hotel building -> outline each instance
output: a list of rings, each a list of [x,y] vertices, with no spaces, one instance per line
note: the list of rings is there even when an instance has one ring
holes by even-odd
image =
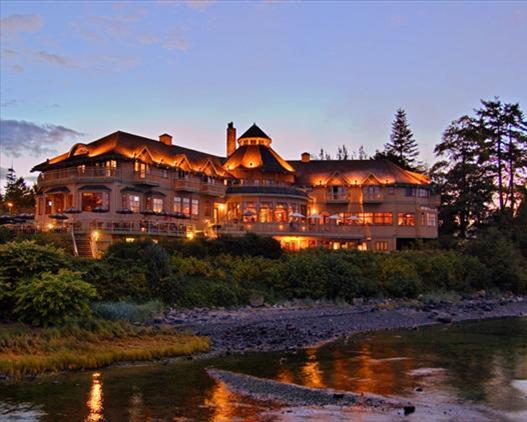
[[[386,160],[313,160],[308,153],[303,153],[300,160],[285,160],[271,147],[272,139],[254,124],[239,138],[231,122],[227,128],[225,158],[175,145],[170,135],[164,134],[155,140],[119,131],[87,144],[76,144],[67,152],[35,166],[32,170],[40,172],[35,217],[38,228],[44,230],[67,228],[73,235],[77,253],[94,256],[117,239],[131,241],[142,236],[214,236],[225,234],[237,236],[250,232],[274,237],[287,249],[296,250],[311,247],[319,247],[385,251],[398,250],[406,241],[437,238],[437,208],[440,199],[431,191],[429,179],[424,175],[405,170]]]

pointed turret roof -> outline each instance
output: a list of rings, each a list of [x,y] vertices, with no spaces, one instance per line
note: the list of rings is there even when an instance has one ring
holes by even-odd
[[[248,130],[239,137],[239,139],[250,138],[263,138],[271,140],[271,138],[262,130],[254,123]]]

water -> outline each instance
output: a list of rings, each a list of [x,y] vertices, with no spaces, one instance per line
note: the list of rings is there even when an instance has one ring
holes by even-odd
[[[212,366],[258,376],[320,388],[329,387],[344,390],[406,397],[413,400],[423,397],[469,407],[485,406],[499,413],[499,419],[527,420],[527,318],[472,322],[451,326],[435,326],[413,331],[393,331],[355,336],[349,341],[341,341],[300,352],[296,355],[280,353],[258,353],[207,360],[183,361],[167,365],[151,365],[107,368],[96,372],[86,372],[47,377],[14,385],[0,385],[0,420],[49,421],[140,421],[152,419],[188,421],[275,420],[285,417],[296,419],[309,418],[303,413],[285,412],[275,405],[258,402],[233,393],[224,385],[209,378],[205,372],[206,367]],[[314,418],[333,420],[334,414]]]

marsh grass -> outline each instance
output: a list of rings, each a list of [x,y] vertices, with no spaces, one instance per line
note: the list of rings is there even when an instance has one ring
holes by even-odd
[[[0,324],[0,373],[15,378],[62,371],[99,368],[115,362],[128,361],[144,361],[208,351],[210,346],[208,338],[186,333],[177,333],[171,328],[155,329],[151,327],[136,327],[123,322],[101,321],[94,320],[83,323],[72,324],[59,328],[34,328],[21,324]]]

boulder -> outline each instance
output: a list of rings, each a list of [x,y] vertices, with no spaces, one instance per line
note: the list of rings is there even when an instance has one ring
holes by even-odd
[[[264,306],[264,299],[262,295],[253,295],[249,300],[251,306],[254,307],[260,307]]]
[[[438,313],[434,318],[434,320],[443,323],[451,323],[452,321],[452,316],[448,314],[444,313]]]

